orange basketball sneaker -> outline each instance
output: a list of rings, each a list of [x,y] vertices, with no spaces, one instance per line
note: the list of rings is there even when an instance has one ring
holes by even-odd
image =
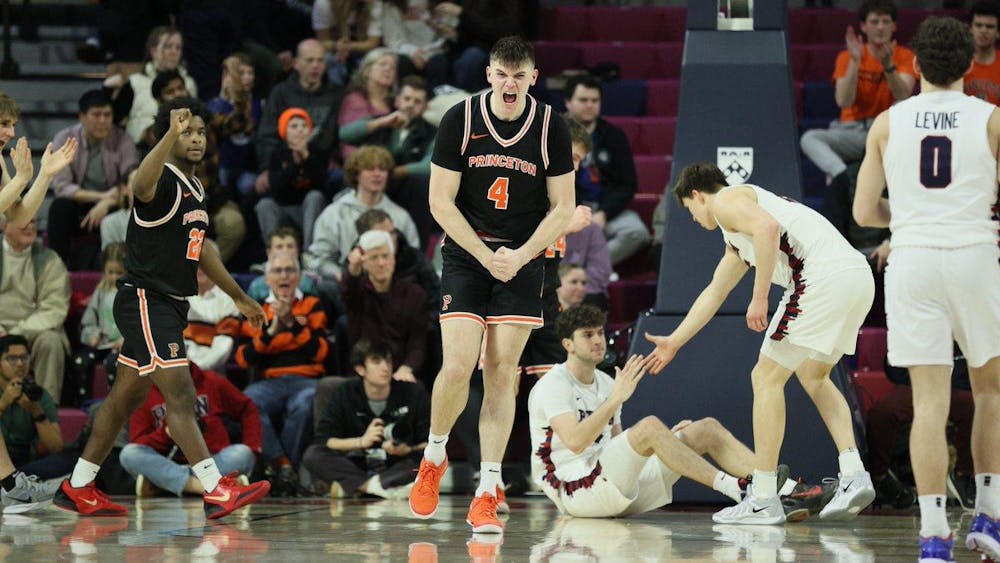
[[[128,514],[127,508],[112,502],[108,495],[97,489],[93,481],[82,487],[77,488],[71,487],[69,479],[65,479],[53,497],[53,504],[61,509],[89,516],[123,516]]]
[[[424,457],[420,464],[416,480],[409,496],[409,504],[412,514],[417,517],[423,519],[431,518],[436,512],[439,500],[440,482],[448,466],[447,457],[440,465],[436,465]]]
[[[467,522],[473,527],[473,533],[502,533],[505,525],[498,519],[497,512],[497,497],[488,493],[484,493],[473,499],[467,517]]]

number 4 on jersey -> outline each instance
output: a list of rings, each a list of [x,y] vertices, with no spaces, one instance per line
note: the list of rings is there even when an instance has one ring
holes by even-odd
[[[508,197],[509,177],[497,177],[488,190],[487,199],[494,202],[495,209],[506,210],[508,206]]]
[[[189,233],[189,242],[187,247],[186,258],[190,260],[199,261],[203,246],[205,235],[205,230],[194,228],[192,228]]]

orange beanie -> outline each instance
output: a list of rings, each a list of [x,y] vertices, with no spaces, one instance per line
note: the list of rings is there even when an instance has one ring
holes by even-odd
[[[287,127],[292,118],[298,117],[305,120],[310,130],[313,130],[313,124],[309,115],[304,109],[296,107],[286,109],[280,116],[277,125],[279,136],[282,140],[286,140]]]

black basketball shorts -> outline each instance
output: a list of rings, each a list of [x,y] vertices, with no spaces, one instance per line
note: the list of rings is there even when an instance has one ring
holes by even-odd
[[[519,324],[537,328],[543,325],[541,296],[544,274],[544,258],[537,257],[521,268],[515,277],[507,282],[499,281],[471,255],[451,240],[446,240],[442,250],[443,266],[441,281],[442,304],[440,318],[441,322],[459,319],[477,320],[484,328],[491,324]],[[493,251],[505,244],[487,241],[488,245]]]
[[[188,302],[155,291],[139,288],[129,284],[120,283],[113,307],[115,321],[124,341],[118,360],[124,365],[137,370],[140,376],[150,375],[157,368],[187,367],[188,363],[183,336],[183,332],[187,324]]]

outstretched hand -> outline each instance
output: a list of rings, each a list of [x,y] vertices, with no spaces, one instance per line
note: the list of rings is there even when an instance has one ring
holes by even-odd
[[[645,361],[645,366],[652,374],[656,375],[673,360],[680,348],[669,336],[656,336],[647,332],[644,335],[645,339],[654,345],[654,349],[648,356]]]
[[[21,137],[17,142],[10,152],[13,164],[16,171],[15,178],[22,177],[29,182],[34,173],[34,169],[31,157],[31,151],[26,137]]]
[[[57,150],[53,151],[53,144],[49,143],[41,158],[41,173],[49,176],[53,176],[58,173],[73,162],[78,148],[78,141],[72,137],[67,139],[61,147]]]
[[[616,367],[614,387],[612,391],[612,396],[621,403],[626,402],[633,394],[639,382],[643,378],[647,371],[644,365],[644,357],[641,355],[632,355],[626,362],[623,368]]]
[[[240,312],[250,323],[254,328],[258,328],[262,327],[265,320],[265,316],[262,307],[255,301],[247,296],[245,296],[236,302],[237,307]]]

